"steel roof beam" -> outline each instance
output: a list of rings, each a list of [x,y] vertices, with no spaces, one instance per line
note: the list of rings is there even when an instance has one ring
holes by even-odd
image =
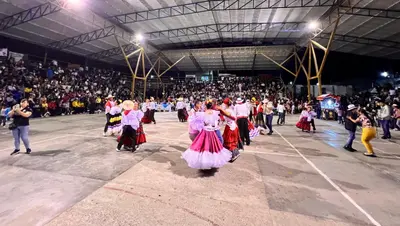
[[[59,41],[53,42],[49,44],[48,45],[49,48],[59,49],[60,50],[64,49],[78,45],[88,42],[116,35],[116,27],[114,26],[108,26],[108,27],[97,29],[97,30],[85,33]]]
[[[356,36],[335,34],[334,39],[336,41],[340,41],[349,43],[353,43],[367,45],[371,45],[376,46],[389,48],[400,49],[400,42],[387,40],[368,38],[365,37],[361,38]],[[325,39],[329,39],[330,33],[321,33],[318,37],[318,38]]]
[[[113,48],[105,50],[95,53],[87,55],[87,57],[95,59],[99,59],[116,56],[118,55],[122,55],[122,52],[120,47],[116,47],[114,48]],[[129,43],[131,44],[122,45],[122,49],[123,48],[125,52],[131,52],[137,50],[138,47],[134,44],[133,44]]]
[[[205,0],[198,2],[178,5],[176,6],[166,7],[144,11],[130,13],[112,16],[111,18],[122,24],[133,23],[143,21],[158,19],[173,17],[211,11],[239,10],[264,9],[279,9],[325,7],[330,7],[336,4],[336,0],[318,0],[314,5],[312,0],[293,0],[289,1],[285,0],[211,0]]]
[[[342,9],[348,8],[347,6],[337,5],[344,0],[319,0],[313,4],[314,0],[293,0],[291,1],[283,0],[207,0],[194,3],[182,4],[174,6],[130,13],[117,15],[110,17],[110,19],[114,20],[118,23],[123,24],[135,23],[138,22],[186,15],[207,12],[233,10],[269,9],[286,9],[305,8],[328,7],[338,7]],[[355,7],[350,10],[344,10],[343,14],[349,15],[353,15],[375,17],[390,18],[395,19],[399,18],[400,14],[399,10],[394,10],[371,8]]]
[[[4,18],[0,19],[0,31],[29,22],[42,17],[61,11],[67,4],[68,3],[62,0],[53,0],[55,1],[45,3],[31,8],[12,15],[8,16]]]
[[[227,70],[227,69],[224,56],[223,50],[221,47],[221,57],[223,64],[225,70]]]
[[[190,58],[193,64],[197,69],[198,71],[203,72],[203,70],[193,55],[191,51],[189,54],[189,58]]]
[[[299,31],[298,26],[302,24],[306,24],[306,22],[273,22],[271,23],[226,23],[205,25],[197,26],[166,30],[161,31],[149,32],[145,34],[150,40],[154,39],[165,38],[174,38],[183,36],[198,35],[212,33],[217,33],[221,32],[223,33],[230,32],[228,33],[237,32],[262,32],[273,31],[275,28],[277,31],[294,32]]]

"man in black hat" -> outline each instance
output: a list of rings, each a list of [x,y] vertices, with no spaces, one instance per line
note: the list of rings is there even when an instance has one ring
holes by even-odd
[[[345,120],[345,129],[348,131],[349,135],[347,142],[344,147],[346,150],[354,152],[356,150],[352,148],[353,140],[354,142],[356,132],[357,124],[355,123],[351,120],[349,118],[356,120],[358,117],[357,111],[357,107],[353,104],[349,104],[351,105],[348,105],[347,114]]]

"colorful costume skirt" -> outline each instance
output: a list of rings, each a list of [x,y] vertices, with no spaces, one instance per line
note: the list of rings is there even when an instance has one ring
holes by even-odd
[[[223,145],[225,148],[231,151],[239,149],[238,148],[239,143],[240,141],[239,134],[239,130],[236,126],[236,129],[232,131],[228,125],[226,125],[224,130],[223,137],[224,144]]]
[[[186,109],[178,109],[178,117],[179,121],[186,121],[187,119],[187,114]]]
[[[116,135],[120,133],[122,129],[122,125],[121,123],[122,117],[121,113],[117,113],[119,114],[110,115],[109,119],[107,123],[108,128],[107,131],[110,135]]]
[[[141,124],[138,129],[136,131],[136,145],[140,145],[141,144],[146,143],[146,137]],[[123,144],[126,147],[131,148],[132,146],[132,140],[128,137],[124,139]],[[118,136],[117,141],[118,143],[120,140],[121,136]]]
[[[182,154],[182,158],[187,162],[190,168],[201,169],[205,169],[220,168],[231,160],[233,154],[229,150],[223,147],[216,134],[215,131],[210,131],[202,130],[197,136],[190,147]]]
[[[310,122],[308,122],[307,117],[302,117],[304,118],[301,118],[299,122],[296,125],[297,128],[302,129],[302,131],[310,131],[311,127],[310,129]]]
[[[148,110],[144,113],[144,115],[141,121],[142,122],[145,124],[148,124],[152,122],[151,119],[151,112],[152,111]]]
[[[252,140],[256,137],[260,135],[260,131],[256,128],[254,126],[250,121],[249,119],[248,124],[249,134],[250,140]]]

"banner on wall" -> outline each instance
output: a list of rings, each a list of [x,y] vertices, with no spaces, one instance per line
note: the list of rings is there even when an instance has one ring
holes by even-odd
[[[15,62],[17,62],[21,60],[24,56],[24,54],[13,52],[10,51],[9,54],[9,56],[15,59]]]
[[[7,57],[8,55],[8,49],[6,48],[1,48],[0,51],[0,57]]]

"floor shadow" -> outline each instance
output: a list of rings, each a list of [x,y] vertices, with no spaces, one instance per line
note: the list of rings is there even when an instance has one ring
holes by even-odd
[[[44,156],[53,157],[63,153],[68,153],[72,151],[68,150],[65,150],[59,149],[61,150],[50,150],[37,152],[33,152],[29,155],[32,156]]]
[[[211,168],[213,169],[209,169],[199,170],[199,177],[213,177],[215,174],[216,173],[218,172],[218,168]]]

